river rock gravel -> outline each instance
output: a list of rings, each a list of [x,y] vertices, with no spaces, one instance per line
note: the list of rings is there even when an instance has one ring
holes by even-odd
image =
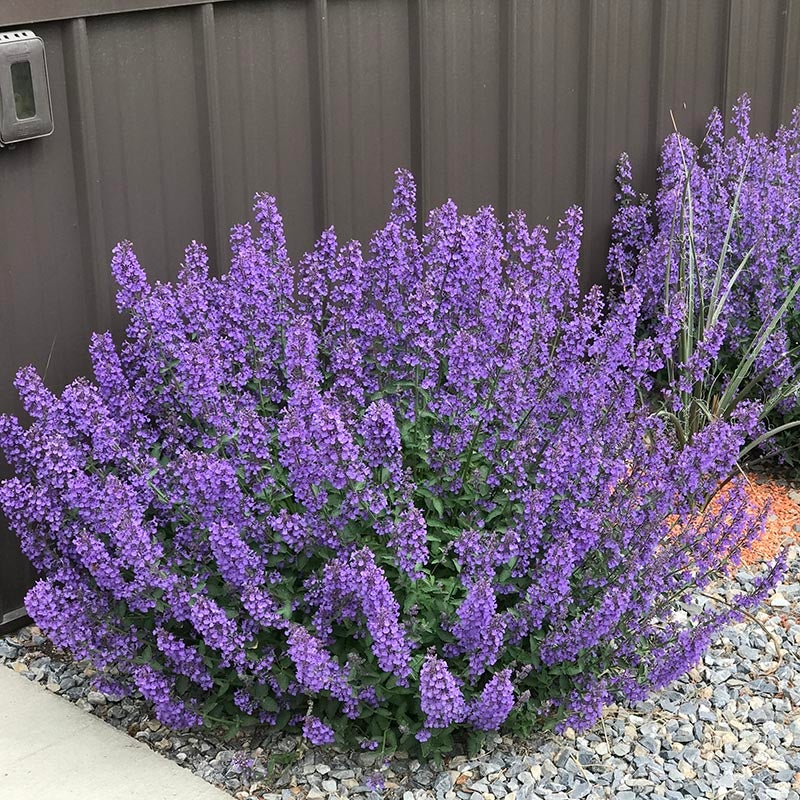
[[[206,733],[170,731],[153,718],[148,704],[138,697],[118,698],[93,689],[92,668],[55,649],[34,625],[0,639],[0,663],[135,737],[241,800],[322,800],[326,798],[396,798],[402,800],[575,800],[601,798],[632,800],[699,798],[714,800],[800,800],[800,546],[792,547],[785,580],[751,618],[726,629],[696,668],[666,689],[630,708],[609,707],[601,723],[585,734],[542,735],[527,741],[496,735],[478,756],[453,755],[437,767],[399,753],[388,759],[375,752],[345,753],[332,748],[306,748],[297,737],[260,730],[227,742]],[[714,590],[718,596],[732,595],[752,577],[743,571]]]

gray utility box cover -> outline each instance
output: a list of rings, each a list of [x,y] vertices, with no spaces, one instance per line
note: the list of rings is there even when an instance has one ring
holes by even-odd
[[[28,30],[0,32],[0,145],[8,145],[19,141],[50,135],[53,131],[53,121],[44,45],[43,41]]]

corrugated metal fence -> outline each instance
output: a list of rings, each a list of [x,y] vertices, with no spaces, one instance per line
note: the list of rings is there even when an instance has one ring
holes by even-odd
[[[522,207],[534,222],[554,221],[569,204],[580,203],[586,212],[585,280],[601,279],[612,204],[614,162],[625,149],[652,189],[660,140],[671,130],[670,109],[684,132],[700,137],[711,106],[729,108],[741,91],[751,92],[756,125],[771,131],[800,99],[800,0],[259,0],[6,0],[0,6],[0,28],[31,27],[46,42],[55,124],[54,136],[0,152],[0,410],[17,411],[11,380],[18,365],[33,362],[56,389],[87,368],[86,347],[91,330],[118,327],[108,266],[110,249],[118,239],[131,238],[153,279],[172,278],[189,239],[204,240],[224,270],[227,229],[247,217],[253,192],[264,189],[278,195],[293,255],[301,253],[324,227],[335,222],[341,236],[366,237],[384,219],[395,166],[409,166],[419,177],[421,206],[427,209],[451,196],[466,210],[488,202],[501,211]],[[0,625],[10,623],[32,578],[9,533],[0,529]]]

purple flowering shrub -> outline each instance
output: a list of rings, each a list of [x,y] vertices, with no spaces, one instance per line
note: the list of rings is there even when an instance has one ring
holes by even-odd
[[[630,161],[624,154],[618,166],[618,211],[613,222],[613,241],[608,260],[609,277],[623,295],[633,287],[643,300],[639,336],[650,337],[653,347],[666,356],[657,380],[668,413],[683,437],[688,438],[715,416],[727,417],[750,402],[754,423],[742,456],[757,450],[762,458],[781,453],[782,460],[798,462],[796,426],[800,424],[800,119],[800,108],[795,112],[791,126],[780,128],[773,137],[750,134],[750,102],[744,95],[734,109],[731,136],[725,136],[723,118],[715,108],[710,117],[706,137],[700,147],[676,132],[663,143],[658,189],[654,202],[633,191]]]
[[[597,288],[581,299],[577,271],[582,214],[570,208],[552,241],[517,212],[502,225],[488,207],[463,217],[451,201],[431,213],[421,239],[415,232],[415,186],[409,173],[399,170],[390,218],[364,251],[355,241],[340,246],[332,229],[294,266],[287,257],[281,219],[271,196],[256,196],[255,224],[234,228],[230,271],[213,278],[203,247],[191,244],[176,283],[150,285],[128,242],[113,252],[119,307],[131,315],[126,338],[119,351],[108,334],[93,337],[94,382],[78,379],[56,397],[31,367],[20,371],[16,384],[32,423],[26,428],[9,415],[0,421],[0,443],[16,474],[0,488],[0,503],[41,577],[27,597],[27,610],[56,644],[92,661],[119,692],[139,690],[170,726],[265,724],[300,730],[310,742],[447,752],[455,734],[555,725],[591,726],[609,701],[638,699],[684,672],[736,611],[707,607],[688,622],[674,611],[730,564],[761,529],[736,483],[718,503],[707,502],[733,469],[749,424],[748,414],[714,420],[687,446],[679,447],[669,426],[639,405],[636,388],[658,357],[648,342],[636,342],[641,300],[633,291],[608,310]],[[744,608],[771,584],[768,574],[756,594],[740,598]]]

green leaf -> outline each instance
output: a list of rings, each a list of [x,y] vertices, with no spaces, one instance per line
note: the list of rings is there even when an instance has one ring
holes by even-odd
[[[287,690],[290,680],[290,676],[284,671],[280,671],[274,676],[281,690],[284,692]]]

